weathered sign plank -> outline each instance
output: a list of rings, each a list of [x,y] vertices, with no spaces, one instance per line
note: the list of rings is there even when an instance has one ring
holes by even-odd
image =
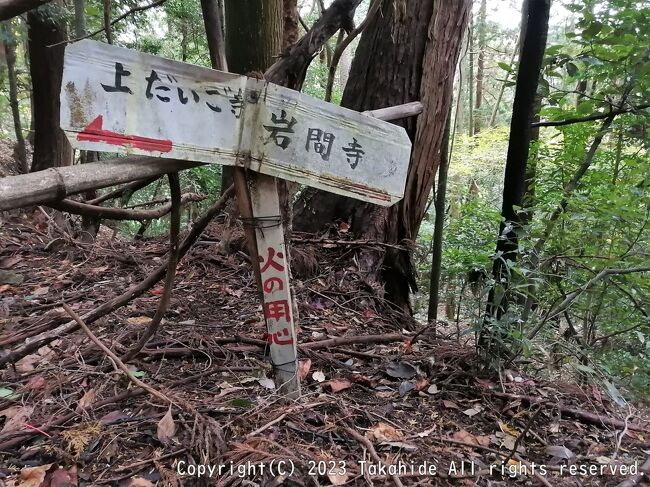
[[[399,202],[403,195],[411,146],[408,136],[401,127],[321,101],[295,91],[259,80],[203,68],[89,40],[84,40],[66,47],[61,99],[61,126],[73,146],[80,149],[148,155],[210,163],[245,166],[254,171],[386,206]]]

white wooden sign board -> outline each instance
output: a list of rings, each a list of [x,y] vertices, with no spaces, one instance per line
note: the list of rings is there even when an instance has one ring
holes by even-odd
[[[61,126],[74,148],[88,150],[148,155],[210,163],[245,166],[254,171],[388,207],[403,198],[411,145],[405,129],[264,81],[196,66],[89,40],[83,40],[66,47],[61,97]]]

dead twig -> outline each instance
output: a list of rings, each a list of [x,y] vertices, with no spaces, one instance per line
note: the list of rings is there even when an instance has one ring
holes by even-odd
[[[151,337],[155,335],[159,327],[163,317],[169,306],[176,270],[179,258],[180,209],[181,207],[181,194],[179,177],[179,173],[170,173],[168,176],[171,195],[170,239],[169,243],[170,247],[167,269],[165,280],[163,293],[160,298],[156,312],[146,331],[143,334],[137,344],[133,347],[124,355],[123,359],[127,361],[133,358],[146,344]]]
[[[363,436],[353,429],[349,427],[345,427],[342,429],[351,436],[367,449],[372,458],[380,465],[383,463],[380,458],[371,442],[367,438]],[[398,487],[403,487],[402,483],[397,475],[391,475],[392,482]]]
[[[126,365],[107,347],[99,340],[76,313],[65,303],[63,303],[63,307],[67,313],[71,316],[87,335],[93,343],[99,347],[114,363],[127,377],[129,380],[139,387],[153,396],[168,404],[173,404],[178,406],[175,402],[162,393],[138,379],[131,373]]]
[[[398,332],[393,334],[379,335],[368,335],[354,336],[340,337],[302,344],[298,348],[312,350],[337,346],[355,344],[374,344],[398,342],[405,340],[407,338]]]
[[[261,427],[252,432],[248,434],[247,433],[247,438],[249,438],[257,435],[264,431],[275,424],[279,423],[280,422],[286,417],[288,413],[284,413],[279,416],[275,419],[267,423]]]
[[[368,239],[352,240],[339,240],[320,238],[314,238],[312,239],[308,238],[292,237],[291,241],[294,243],[327,245],[336,246],[374,246],[386,248],[390,248],[398,250],[407,251],[412,250],[408,247],[403,245],[393,244]]]

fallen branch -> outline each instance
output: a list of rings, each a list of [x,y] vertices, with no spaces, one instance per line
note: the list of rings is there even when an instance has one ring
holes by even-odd
[[[626,427],[626,422],[586,411],[562,406],[558,406],[558,410],[562,416],[572,417],[584,423],[603,427],[612,427],[622,429]],[[538,404],[546,404],[552,406],[557,406],[556,403],[545,398],[540,397],[520,395],[511,393],[505,393],[494,391],[490,393],[496,397],[509,400],[518,400],[529,405]],[[634,423],[627,423],[627,429],[650,434],[650,428]]]
[[[562,126],[579,123],[609,118],[620,114],[631,113],[650,108],[650,104],[643,104],[636,106],[632,106],[628,108],[624,108],[610,111],[605,113],[594,114],[589,116],[567,119],[559,121],[545,121],[535,122],[530,125],[533,127],[541,127]]]
[[[89,324],[125,305],[133,299],[143,294],[159,281],[166,274],[167,262],[157,267],[145,280],[129,289],[125,292],[82,316],[85,323]],[[75,320],[65,323],[53,329],[30,338],[29,342],[22,345],[13,351],[0,358],[0,365],[14,362],[44,345],[79,328]],[[221,211],[233,193],[234,189],[232,185],[226,190],[218,201],[208,209],[204,215],[196,221],[189,232],[185,237],[179,247],[179,260],[183,257],[199,237],[216,214]]]
[[[162,401],[166,404],[177,404],[161,392],[146,384],[137,378],[131,373],[126,365],[107,347],[97,338],[78,315],[65,303],[63,303],[63,307],[66,311],[83,330],[94,344],[99,347],[127,377],[132,382],[146,392]]]
[[[126,220],[143,221],[161,218],[173,210],[173,203],[171,202],[160,207],[148,210],[136,210],[120,208],[101,207],[68,199],[57,202],[48,204],[52,208],[69,213],[79,215],[110,220]],[[181,195],[179,203],[182,205],[191,202],[196,202],[204,200],[205,196],[195,193],[188,193]]]
[[[377,335],[368,335],[354,336],[338,337],[314,342],[306,343],[299,345],[299,349],[313,350],[338,346],[356,344],[376,344],[385,343],[400,342],[408,338],[396,332],[395,334]]]
[[[162,175],[204,165],[202,163],[152,157],[126,157],[91,163],[53,168],[21,175],[0,178],[0,210],[7,210],[46,203],[63,199],[70,195],[94,189],[98,189]]]

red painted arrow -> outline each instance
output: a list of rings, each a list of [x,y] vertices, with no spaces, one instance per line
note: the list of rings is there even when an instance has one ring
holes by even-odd
[[[111,145],[116,145],[128,147],[133,147],[147,151],[158,152],[171,152],[173,145],[171,140],[149,138],[132,135],[124,135],[103,129],[103,116],[100,115],[95,119],[77,135],[77,140],[81,141],[104,142]]]

